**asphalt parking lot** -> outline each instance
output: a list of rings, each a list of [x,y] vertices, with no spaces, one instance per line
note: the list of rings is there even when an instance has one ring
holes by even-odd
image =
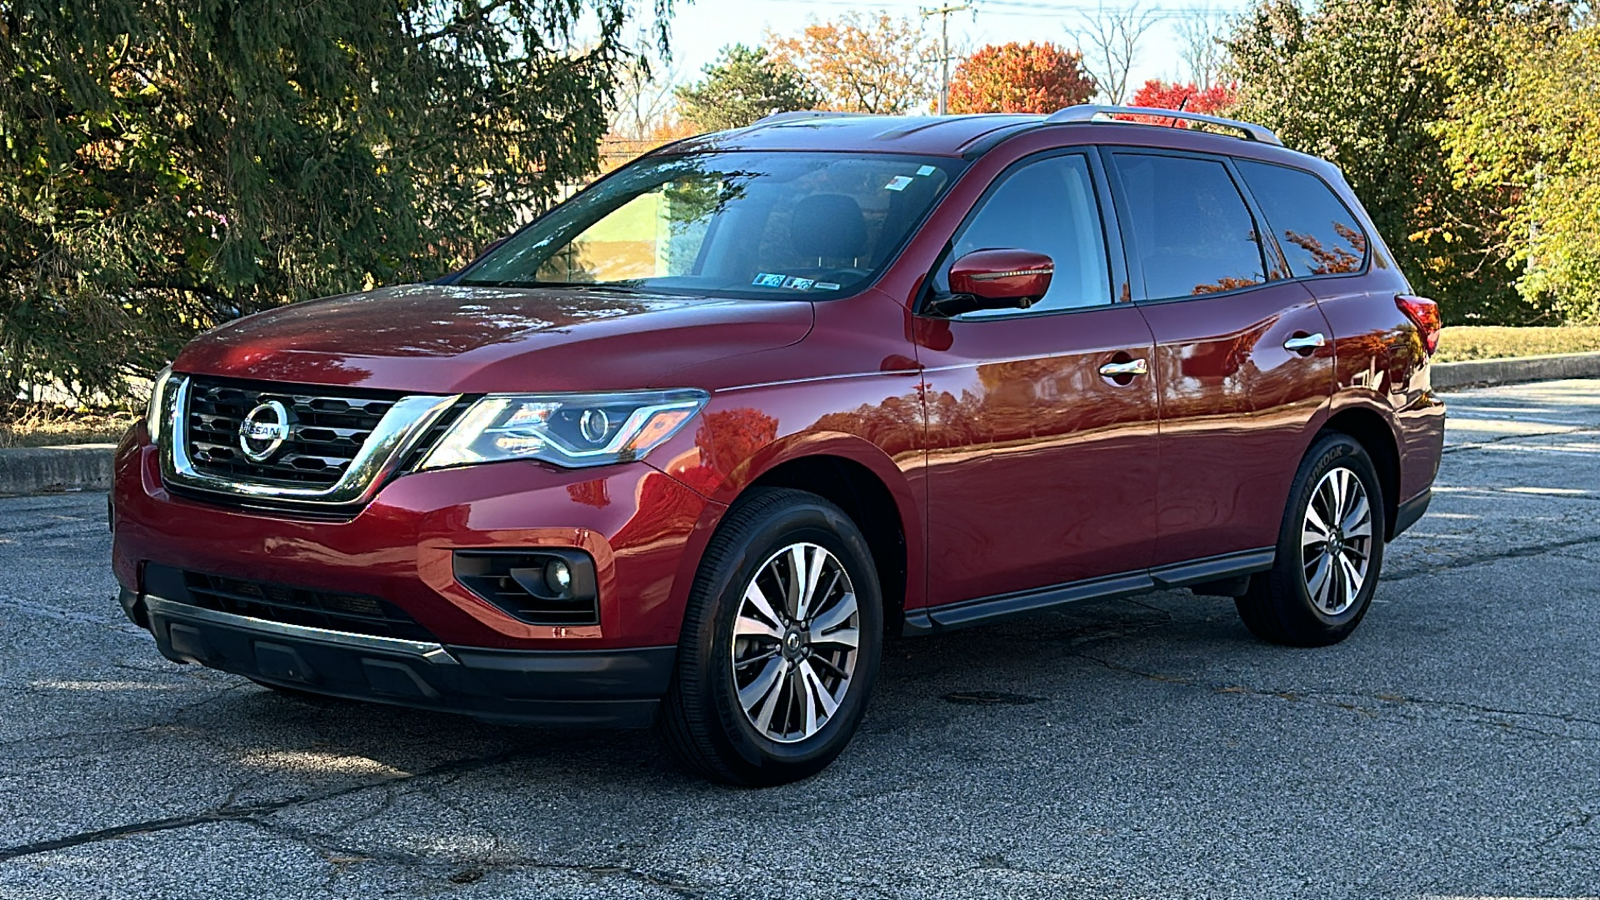
[[[2,898],[743,897],[1566,897],[1600,893],[1600,384],[1593,379],[1451,393],[1449,445],[1431,513],[1391,548],[1373,610],[1353,638],[1334,649],[1288,650],[1253,641],[1226,601],[1173,592],[1079,606],[1022,621],[890,646],[879,694],[854,745],[833,768],[807,783],[758,792],[709,786],[675,770],[651,734],[520,730],[382,707],[285,699],[236,677],[168,663],[114,605],[102,493],[0,499],[0,894]]]

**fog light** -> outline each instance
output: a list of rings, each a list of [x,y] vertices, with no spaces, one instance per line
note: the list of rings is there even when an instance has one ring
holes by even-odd
[[[524,622],[543,625],[599,625],[598,589],[595,563],[588,553],[576,548],[500,548],[454,550],[454,574],[459,583],[478,597]]]
[[[558,559],[552,561],[546,565],[544,574],[546,582],[550,589],[558,594],[565,594],[572,585],[572,573],[569,565],[564,561]]]

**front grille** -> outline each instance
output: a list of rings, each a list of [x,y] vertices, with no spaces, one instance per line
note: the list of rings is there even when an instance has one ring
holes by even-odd
[[[191,378],[185,431],[186,449],[194,468],[203,473],[241,481],[300,487],[327,487],[338,482],[378,423],[401,396],[392,392],[260,383],[198,376]],[[240,427],[250,411],[268,400],[277,400],[289,410],[292,421],[290,435],[279,450],[264,462],[257,463],[244,456],[239,441]]]
[[[401,609],[388,601],[370,596],[308,589],[185,571],[182,575],[187,597],[165,597],[203,608],[282,623],[321,628],[350,633],[431,642],[438,640]]]

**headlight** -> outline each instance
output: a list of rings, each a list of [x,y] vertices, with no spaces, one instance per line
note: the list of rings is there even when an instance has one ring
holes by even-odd
[[[154,379],[146,416],[147,429],[152,443],[158,443],[165,423],[166,413],[165,394],[173,375],[172,369],[168,365]]]
[[[596,394],[491,395],[476,402],[449,430],[418,468],[431,469],[513,459],[540,460],[566,468],[597,466],[640,459],[680,430],[705,404],[710,396],[701,390],[675,390],[667,391]]]

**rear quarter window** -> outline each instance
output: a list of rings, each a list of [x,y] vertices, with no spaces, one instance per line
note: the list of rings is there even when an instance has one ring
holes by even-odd
[[[1366,267],[1370,242],[1352,212],[1322,179],[1308,172],[1283,166],[1244,160],[1235,160],[1238,169],[1265,216],[1287,260],[1291,275],[1297,277],[1348,274],[1362,271]]]

